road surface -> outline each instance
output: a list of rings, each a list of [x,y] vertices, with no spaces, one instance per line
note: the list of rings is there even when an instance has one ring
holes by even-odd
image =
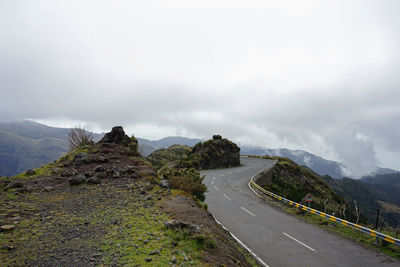
[[[249,177],[273,165],[275,161],[260,159],[240,158],[243,166],[234,168],[203,171],[201,173],[206,176],[204,182],[207,186],[206,201],[209,210],[215,218],[264,262],[266,266],[274,267],[279,266],[355,266],[359,267],[366,266],[400,266],[400,262],[382,253],[362,246],[354,242],[325,231],[317,226],[306,223],[289,214],[287,214],[272,207],[248,188]]]

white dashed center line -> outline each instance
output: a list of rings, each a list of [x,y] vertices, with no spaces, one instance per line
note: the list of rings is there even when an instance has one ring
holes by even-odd
[[[240,207],[241,209],[253,216],[256,217],[256,215],[243,207]]]
[[[229,200],[231,200],[231,198],[230,198],[225,194],[224,193],[224,197],[228,199]]]
[[[302,245],[314,252],[316,252],[315,249],[314,249],[298,240],[284,232],[283,233],[284,235],[288,237]]]
[[[215,186],[214,187],[216,190],[220,190]]]

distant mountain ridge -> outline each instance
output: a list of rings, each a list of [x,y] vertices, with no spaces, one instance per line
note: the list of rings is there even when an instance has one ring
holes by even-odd
[[[144,156],[148,156],[149,155],[156,150],[169,147],[176,144],[181,145],[193,147],[193,146],[202,141],[201,139],[195,139],[177,136],[172,136],[174,137],[167,137],[157,140],[151,140],[140,138],[138,138],[139,144],[140,149],[142,150],[141,152]]]
[[[265,155],[285,157],[290,159],[300,165],[307,166],[315,172],[321,175],[328,175],[334,178],[339,179],[345,177],[343,170],[344,166],[338,162],[329,160],[323,158],[308,152],[301,150],[292,150],[284,148],[280,149],[272,149],[257,147],[248,147],[242,146],[242,153],[247,154],[261,155],[261,156]]]
[[[68,151],[68,138],[69,128],[59,128],[47,126],[36,122],[26,120],[16,122],[0,123],[0,175],[9,176],[15,175],[28,169],[39,167],[60,157]],[[300,165],[307,166],[319,175],[328,175],[334,178],[339,179],[346,176],[343,171],[344,166],[338,162],[325,159],[311,153],[301,150],[292,150],[283,148],[275,149],[269,149],[264,147],[240,145],[241,150],[240,154],[266,155],[287,157]],[[158,140],[150,140],[142,138],[138,138],[139,150],[143,156],[147,156],[156,150],[169,147],[175,144],[184,145],[192,147],[196,144],[204,140],[193,138],[189,138],[177,136],[163,138]],[[378,168],[372,175],[391,174],[398,173],[398,171],[382,168]],[[101,138],[104,134],[94,134],[97,140]]]
[[[29,169],[34,169],[58,159],[69,151],[69,146],[68,135],[71,129],[65,128],[59,128],[47,126],[33,121],[25,120],[26,121],[6,122],[0,123],[0,176],[13,176]],[[94,139],[97,140],[103,135],[101,134],[94,134]]]

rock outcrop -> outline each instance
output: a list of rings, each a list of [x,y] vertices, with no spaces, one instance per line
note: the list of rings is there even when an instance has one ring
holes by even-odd
[[[212,139],[207,141],[203,143],[201,142],[197,144],[193,147],[189,157],[181,162],[182,167],[188,167],[192,166],[198,169],[206,169],[223,168],[235,166],[240,166],[240,148],[234,143],[227,139],[223,138],[219,135],[214,135]]]

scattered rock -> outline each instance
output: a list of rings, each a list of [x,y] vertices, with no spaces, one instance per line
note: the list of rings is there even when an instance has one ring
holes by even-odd
[[[83,152],[79,153],[78,153],[74,156],[73,163],[75,166],[79,166],[85,163],[88,163],[88,154]]]
[[[5,245],[0,248],[3,250],[11,251],[11,250],[15,249],[15,247],[6,245]]]
[[[126,173],[129,174],[135,173],[137,169],[137,167],[129,165],[126,165]]]
[[[31,189],[25,188],[18,188],[14,191],[17,193],[18,193],[22,194],[31,192]]]
[[[92,172],[88,171],[87,170],[84,174],[85,177],[88,178],[92,176]]]
[[[97,177],[92,177],[88,179],[87,182],[89,184],[101,184],[101,180]]]
[[[86,182],[86,180],[83,175],[79,174],[81,175],[79,175],[75,177],[70,179],[69,182],[71,186],[78,185],[82,184]]]
[[[73,176],[79,173],[78,172],[76,169],[72,168],[73,169],[70,169],[62,173],[61,172],[61,177],[68,177]]]
[[[189,222],[185,222],[176,220],[171,220],[173,221],[165,221],[164,224],[165,227],[171,229],[177,229],[175,228],[182,229],[188,229],[196,233],[201,233],[201,229],[199,226]]]
[[[33,170],[30,169],[26,171],[25,174],[29,176],[34,175],[37,173]]]
[[[15,182],[11,184],[10,183],[9,188],[23,188],[24,184],[20,182]]]
[[[175,241],[174,241],[170,244],[174,247],[175,247],[179,244]]]
[[[177,263],[177,259],[176,259],[175,255],[173,255],[171,261],[171,263],[176,264]]]
[[[16,228],[15,225],[3,225],[1,226],[0,227],[0,232],[6,232],[14,230]]]
[[[152,260],[152,258],[145,258],[146,263],[147,262],[151,262]]]
[[[104,172],[99,172],[101,173],[97,173],[96,176],[98,178],[103,179],[101,178],[106,178],[107,176],[108,175]]]
[[[145,189],[148,191],[154,190],[152,189],[155,187],[152,187],[154,186],[149,183],[146,183],[146,185]]]
[[[168,180],[163,179],[160,183],[160,185],[159,183],[160,187],[167,189],[171,188],[170,187],[170,184]]]
[[[100,156],[97,157],[96,161],[100,163],[104,163],[108,162],[108,159],[105,157],[100,155]]]
[[[154,250],[150,252],[149,255],[160,255],[160,251],[158,250]]]
[[[43,191],[45,192],[49,192],[53,190],[53,187],[51,186],[48,186],[44,187]]]
[[[96,172],[94,173],[104,172],[105,170],[106,169],[102,166],[97,166],[94,171]]]
[[[112,173],[112,177],[115,178],[119,178],[120,176],[120,172],[119,172],[115,170],[113,170]]]
[[[146,194],[146,192],[144,188],[140,188],[139,190],[140,194],[144,194],[142,195]]]

